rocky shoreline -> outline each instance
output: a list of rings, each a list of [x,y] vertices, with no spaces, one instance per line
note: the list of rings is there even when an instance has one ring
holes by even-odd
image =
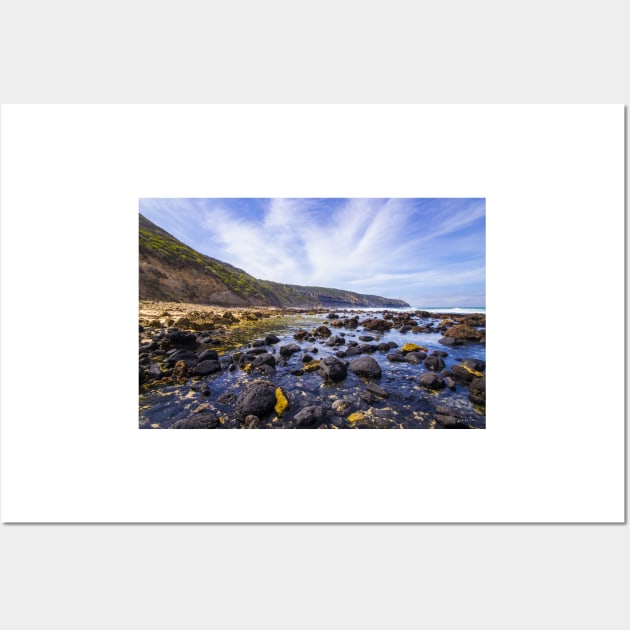
[[[437,314],[424,311],[332,311],[328,309],[260,308],[227,309],[183,303],[140,302],[139,335],[140,427],[150,428],[485,428],[485,314]]]

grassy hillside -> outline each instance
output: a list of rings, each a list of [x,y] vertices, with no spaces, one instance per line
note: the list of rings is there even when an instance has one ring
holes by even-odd
[[[140,299],[173,301],[236,306],[257,305],[311,307],[319,306],[334,307],[362,306],[367,307],[384,307],[407,306],[403,301],[329,288],[289,285],[256,279],[241,269],[200,253],[186,245],[140,214],[139,227]]]

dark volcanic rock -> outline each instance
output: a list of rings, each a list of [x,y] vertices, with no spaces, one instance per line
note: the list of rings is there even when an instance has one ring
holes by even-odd
[[[281,339],[274,334],[267,334],[264,340],[266,345],[272,345],[278,343]]]
[[[325,345],[330,347],[335,346],[342,345],[346,344],[344,338],[338,335],[332,335],[328,340]]]
[[[430,355],[425,359],[424,364],[426,368],[432,371],[438,372],[444,369],[445,365],[444,361],[439,356],[435,355]]]
[[[153,364],[149,366],[147,370],[147,374],[150,378],[155,379],[159,379],[163,377],[164,375],[158,364]]]
[[[193,374],[204,376],[218,372],[222,369],[219,361],[213,360],[205,360],[196,365],[193,369]]]
[[[361,357],[356,359],[350,364],[350,368],[355,374],[372,378],[377,378],[381,376],[381,370],[376,360],[371,357]]]
[[[268,414],[274,409],[276,402],[275,388],[270,382],[259,381],[247,385],[243,392],[238,396],[235,407],[235,414],[240,420],[251,414],[262,418]]]
[[[480,372],[484,372],[486,367],[486,362],[482,360],[471,358],[462,360],[460,364],[470,368],[473,370]]]
[[[218,427],[220,423],[219,420],[215,414],[208,412],[204,412],[193,415],[189,418],[183,419],[176,422],[169,427],[171,429],[214,429]]]
[[[217,351],[209,349],[204,351],[199,354],[198,359],[201,362],[207,360],[218,360],[219,358]]]
[[[211,389],[206,381],[195,382],[195,383],[191,384],[191,390],[198,392],[205,396],[211,396]]]
[[[195,334],[186,332],[174,331],[168,334],[168,343],[173,346],[180,347],[193,347],[197,345],[197,338]]]
[[[302,329],[300,329],[294,333],[293,337],[297,340],[301,340],[308,336],[308,332]]]
[[[485,337],[485,331],[480,331],[470,326],[463,324],[459,324],[449,328],[444,332],[444,336],[456,339],[456,340],[474,342],[481,342]]]
[[[485,407],[486,401],[486,381],[485,377],[476,378],[470,383],[469,390],[469,398],[473,404]]]
[[[176,365],[179,361],[184,361],[187,367],[193,367],[198,361],[197,355],[192,352],[188,350],[181,349],[175,351],[168,354],[164,362],[167,367],[172,367]]]
[[[300,351],[300,346],[296,344],[293,343],[279,347],[279,351],[280,355],[286,358],[290,357],[293,354]]]
[[[459,381],[465,383],[470,383],[473,379],[482,376],[481,372],[475,370],[462,363],[461,364],[453,365],[451,370],[455,378]]]
[[[392,362],[407,362],[407,356],[403,354],[403,353],[399,351],[395,351],[386,355],[387,360],[391,361]]]
[[[361,335],[360,337],[359,335],[359,340],[365,342],[371,342],[375,340],[375,337],[374,337],[370,335]]]
[[[335,382],[343,380],[347,375],[347,364],[335,357],[329,356],[321,360],[320,364],[320,368],[328,380]]]
[[[321,325],[316,329],[314,333],[316,337],[326,338],[330,337],[332,333],[330,329],[326,326],[325,325]]]
[[[384,319],[370,318],[371,319],[363,320],[362,324],[365,330],[376,330],[381,331],[388,330],[393,326],[392,322]]]
[[[303,408],[297,413],[295,414],[294,419],[298,428],[313,428],[324,419],[324,412],[322,407],[314,406],[308,406]]]
[[[275,368],[276,362],[275,357],[270,353],[262,353],[255,357],[252,363],[252,367],[256,368],[261,366],[266,365]]]
[[[423,360],[427,358],[427,353],[420,351],[413,351],[415,352],[410,352],[405,355],[406,359],[409,363],[420,364]]]
[[[457,339],[453,337],[442,337],[437,341],[441,344],[448,346],[452,346],[463,345],[464,341],[460,339]]]
[[[386,390],[375,383],[371,382],[367,384],[367,390],[376,395],[385,398],[386,398],[390,395]]]
[[[419,381],[421,386],[430,389],[437,390],[445,388],[445,382],[443,378],[439,375],[431,372],[428,372],[421,375]]]

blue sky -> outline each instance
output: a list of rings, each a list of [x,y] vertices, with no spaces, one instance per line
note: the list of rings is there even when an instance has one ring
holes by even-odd
[[[257,278],[287,283],[330,287],[403,299],[413,306],[485,306],[485,199],[359,199],[140,199],[140,212],[150,220],[196,250],[240,268]]]

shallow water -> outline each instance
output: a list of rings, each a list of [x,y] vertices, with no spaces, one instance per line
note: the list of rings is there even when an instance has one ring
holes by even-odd
[[[390,393],[387,399],[377,398],[367,402],[360,397],[361,392],[365,397],[367,381],[348,370],[347,378],[338,383],[327,383],[318,372],[306,372],[298,377],[290,373],[303,367],[302,356],[306,351],[317,360],[347,349],[347,346],[327,347],[325,338],[314,341],[297,341],[292,336],[300,328],[309,331],[323,324],[327,324],[333,333],[360,344],[359,335],[369,335],[375,338],[370,344],[393,341],[401,347],[409,342],[426,347],[429,353],[434,350],[446,351],[449,355],[444,358],[446,369],[466,358],[485,359],[485,347],[478,344],[450,348],[437,343],[443,333],[400,333],[397,329],[385,332],[364,331],[361,325],[355,330],[331,326],[325,314],[309,315],[300,314],[263,319],[253,322],[245,322],[219,336],[213,334],[213,343],[196,348],[198,353],[206,347],[216,349],[221,356],[245,350],[252,341],[274,332],[281,342],[266,348],[279,359],[278,348],[288,343],[297,343],[302,349],[290,357],[284,366],[277,365],[274,375],[262,377],[237,368],[233,371],[223,370],[218,374],[205,378],[196,377],[179,384],[153,385],[140,395],[140,428],[167,428],[178,420],[186,418],[201,407],[217,414],[223,421],[221,428],[236,428],[240,426],[233,418],[234,399],[246,384],[257,378],[262,378],[282,388],[290,403],[289,411],[281,418],[273,417],[266,423],[269,428],[293,428],[291,417],[297,409],[311,405],[323,406],[329,410],[334,400],[343,399],[349,404],[342,414],[329,413],[333,423],[326,423],[325,428],[349,428],[344,419],[352,412],[362,412],[366,421],[359,424],[360,428],[442,428],[434,419],[436,406],[445,406],[458,411],[460,418],[476,427],[485,428],[484,411],[474,407],[468,399],[468,388],[458,384],[455,392],[447,389],[434,393],[419,386],[418,376],[428,370],[421,364],[389,362],[384,352],[365,353],[343,359],[349,362],[361,356],[372,356],[382,369],[382,377],[373,381]],[[190,387],[205,381],[212,392],[208,397]],[[416,318],[420,325],[438,320]],[[359,320],[375,317],[373,312],[366,313]],[[226,393],[235,395],[231,400],[226,400]]]

